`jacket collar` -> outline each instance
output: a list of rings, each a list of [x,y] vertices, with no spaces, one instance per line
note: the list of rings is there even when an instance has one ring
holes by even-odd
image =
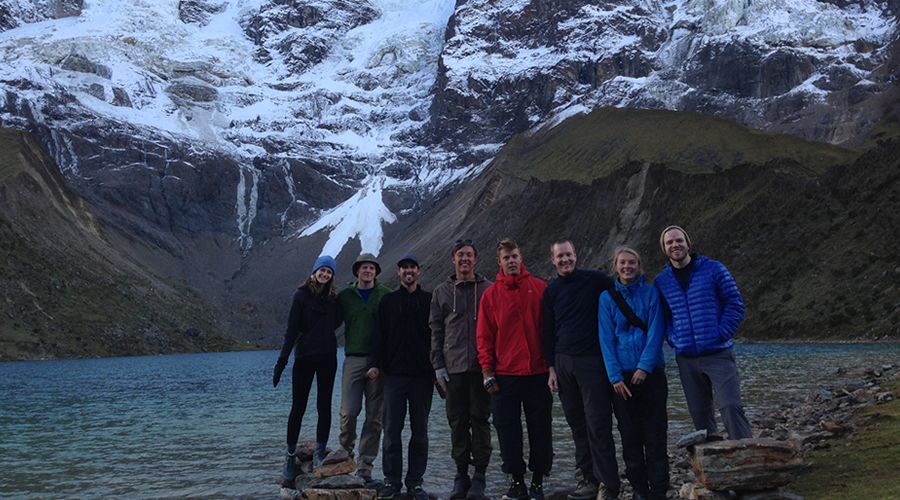
[[[498,270],[496,281],[497,283],[501,283],[510,288],[517,287],[519,283],[531,277],[531,275],[526,268],[524,261],[520,266],[520,273],[517,275],[506,275],[502,267]]]
[[[456,286],[457,285],[468,283],[482,283],[487,279],[482,275],[475,273],[475,278],[472,280],[457,280],[455,273],[448,276],[447,281]]]
[[[633,282],[627,285],[620,282],[618,278],[615,278],[614,281],[616,290],[620,292],[632,292],[637,289],[641,288],[645,283],[645,278],[643,274],[639,274]]]

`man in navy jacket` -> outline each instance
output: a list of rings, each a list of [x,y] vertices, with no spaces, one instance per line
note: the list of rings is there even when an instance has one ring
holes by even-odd
[[[706,429],[711,433],[717,432],[713,402],[718,408],[730,439],[752,438],[752,431],[742,406],[739,377],[733,350],[733,338],[744,316],[744,304],[734,279],[723,264],[696,253],[691,254],[691,240],[685,230],[678,226],[669,226],[661,233],[660,244],[670,263],[654,280],[668,306],[671,315],[667,327],[668,342],[676,350],[676,360],[689,411],[696,430]]]

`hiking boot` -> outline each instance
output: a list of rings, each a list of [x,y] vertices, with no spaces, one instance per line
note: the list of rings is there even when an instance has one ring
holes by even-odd
[[[570,500],[593,500],[597,497],[600,486],[585,479],[581,479],[577,484],[575,488],[567,497]]]
[[[323,443],[317,443],[317,444],[312,456],[312,462],[313,468],[317,468],[321,466],[326,456],[326,445]]]
[[[364,481],[364,489],[380,490],[385,486],[381,481],[373,479],[370,471],[357,471],[356,475]],[[397,486],[398,490],[398,496],[399,494],[399,486]]]
[[[413,500],[429,500],[429,497],[427,493],[424,489],[422,485],[417,485],[411,490],[407,487],[407,495]]]
[[[292,453],[287,453],[283,469],[283,473],[284,479],[288,482],[293,482],[297,476],[298,470],[298,465],[296,459],[296,455]]]
[[[514,479],[510,482],[509,490],[502,496],[502,500],[528,500],[529,496],[528,490],[522,480]]]
[[[530,485],[528,499],[531,500],[545,500],[542,484],[535,484],[533,483]]]
[[[467,474],[458,472],[454,479],[453,486],[449,498],[452,500],[456,500],[466,498],[472,484],[472,482]]]
[[[619,491],[612,491],[608,490],[604,484],[600,489],[600,493],[599,498],[602,500],[613,500],[618,499],[619,495]]]
[[[484,499],[485,495],[486,481],[484,473],[476,471],[472,477],[471,484],[465,497],[470,500],[480,500]]]
[[[378,500],[393,500],[399,498],[401,491],[400,485],[385,480],[384,486],[379,490],[378,497],[377,495]]]

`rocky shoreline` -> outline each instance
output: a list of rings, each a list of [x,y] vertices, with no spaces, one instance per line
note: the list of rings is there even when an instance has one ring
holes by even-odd
[[[896,396],[883,386],[900,375],[900,369],[891,363],[876,367],[864,367],[853,369],[839,368],[830,373],[814,390],[796,395],[753,420],[755,444],[772,447],[780,443],[796,451],[797,464],[811,451],[832,446],[864,425],[867,420],[860,412],[867,407],[892,401]],[[301,449],[309,448],[309,453],[300,453],[303,462],[300,469],[306,472],[294,485],[278,480],[281,487],[280,498],[285,499],[329,500],[376,499],[375,490],[366,490],[360,480],[351,474],[356,467],[349,458],[313,471],[311,465],[311,443],[306,443]],[[790,492],[790,487],[759,493],[710,491],[697,479],[694,443],[670,446],[669,452],[671,485],[667,498],[707,499],[744,498],[777,498],[794,499],[803,497]],[[547,491],[547,500],[565,500],[568,490]],[[627,500],[634,497],[623,476],[623,494],[619,497]],[[782,474],[773,466],[772,475]]]
[[[862,367],[854,369],[837,368],[814,390],[807,393],[799,393],[789,400],[767,411],[753,422],[755,437],[793,443],[801,458],[814,450],[832,446],[853,433],[867,422],[867,417],[861,416],[861,409],[891,401],[897,396],[883,388],[886,383],[900,376],[900,371],[894,364],[886,364],[879,367]],[[700,488],[692,466],[691,456],[686,450],[670,448],[671,482],[668,498],[714,499],[734,497]],[[785,490],[779,490],[780,497],[770,494],[764,498],[803,498],[791,492],[789,484]],[[749,495],[738,495],[737,498],[756,498]]]

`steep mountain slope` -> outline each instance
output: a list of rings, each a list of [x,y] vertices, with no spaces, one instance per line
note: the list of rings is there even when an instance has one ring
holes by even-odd
[[[690,142],[674,149],[682,132],[665,124],[681,120],[688,129],[723,129],[722,122],[699,115],[671,114],[641,127],[645,136],[656,138],[659,148],[643,150],[618,167],[594,161],[608,150],[608,144],[622,141],[634,131],[601,126],[609,122],[610,112],[601,110],[581,119],[561,124],[568,134],[545,131],[530,137],[517,137],[476,180],[443,201],[423,219],[403,221],[405,227],[387,235],[398,249],[413,248],[430,263],[425,274],[433,281],[450,273],[447,243],[461,237],[474,239],[482,249],[479,271],[491,276],[497,272],[492,248],[499,237],[509,236],[521,242],[530,271],[546,278],[554,277],[547,250],[551,241],[564,236],[575,240],[582,267],[607,267],[611,251],[621,243],[637,247],[643,254],[646,271],[651,277],[665,264],[658,245],[658,230],[674,222],[689,229],[699,251],[725,262],[737,279],[749,307],[742,335],[754,339],[875,339],[900,337],[900,267],[900,251],[891,240],[900,227],[896,206],[900,198],[900,141],[886,141],[862,156],[823,144],[816,155],[815,144],[784,136],[769,135],[765,140],[779,147],[758,149],[755,163],[732,164],[729,143],[751,143],[760,139],[756,132],[732,126],[728,140],[703,145],[704,156],[721,160],[702,169],[686,169],[679,161],[654,163],[664,151],[676,159],[698,151]]]
[[[198,293],[217,311],[224,330],[244,340],[277,339],[290,294],[316,254],[333,253],[344,271],[360,250],[395,255],[410,242],[407,230],[413,222],[446,228],[448,212],[430,212],[450,198],[474,199],[488,207],[509,188],[519,193],[537,179],[571,180],[615,191],[609,181],[631,162],[656,164],[688,174],[740,170],[740,164],[771,165],[781,175],[814,179],[831,165],[853,162],[854,152],[739,129],[735,123],[661,114],[612,114],[589,130],[577,124],[592,110],[604,108],[680,110],[727,118],[756,129],[863,149],[900,134],[896,125],[900,45],[897,0],[732,0],[716,2],[701,0],[590,2],[583,0],[309,0],[186,0],[177,2],[50,0],[0,0],[0,125],[28,131],[57,164],[72,192],[89,204],[111,247],[141,263],[149,274]],[[623,214],[608,208],[625,226],[645,224],[644,206],[610,191],[592,195],[626,203]],[[475,179],[514,135],[521,134],[495,162],[488,186]],[[447,235],[423,225],[416,230],[442,241]],[[520,205],[538,219],[546,215],[538,205]]]
[[[222,335],[222,329],[214,314],[199,297],[185,290],[174,289],[148,272],[137,262],[121,254],[108,243],[108,233],[93,215],[90,207],[67,187],[55,164],[42,152],[35,140],[23,132],[0,129],[0,255],[3,259],[0,275],[0,359],[125,355],[232,349],[239,346],[232,340]]]

